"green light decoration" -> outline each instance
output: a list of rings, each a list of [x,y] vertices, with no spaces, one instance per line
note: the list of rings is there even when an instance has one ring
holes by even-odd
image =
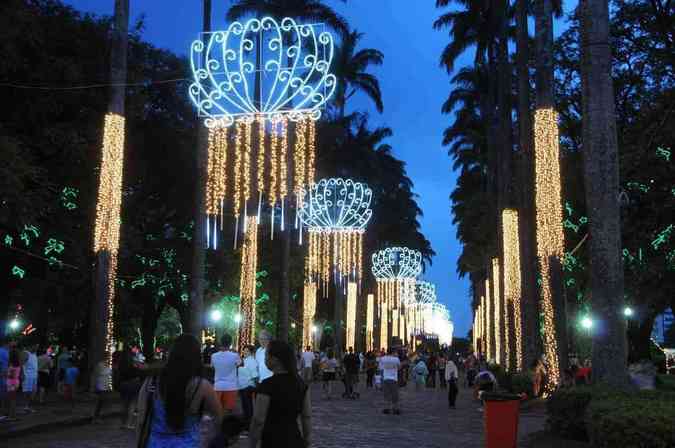
[[[573,213],[573,209],[570,203],[569,202],[565,202],[565,208],[568,215],[571,216]]]
[[[53,267],[56,266],[60,268],[63,267],[63,262],[55,257],[54,256],[50,256],[47,261],[48,261],[49,266]]]
[[[20,232],[20,238],[24,243],[27,247],[31,245],[32,239],[39,238],[39,230],[36,226],[32,225],[24,225],[24,229]]]
[[[60,198],[61,205],[65,208],[70,211],[77,209],[77,204],[74,202],[77,198],[79,193],[78,189],[70,187],[64,187],[61,193]]]
[[[163,249],[162,252],[162,256],[166,265],[170,267],[173,267],[175,262],[176,251],[173,249]]]
[[[573,230],[577,234],[579,230],[579,226],[573,223],[568,219],[567,219],[563,221],[563,226],[564,228]]]
[[[18,266],[14,265],[11,271],[12,275],[13,275],[21,279],[23,279],[26,273],[26,271]]]
[[[8,234],[6,236],[5,234],[4,241],[3,239],[5,245],[8,246],[12,246],[13,244],[13,240],[14,240],[12,236]]]
[[[661,147],[657,147],[656,152],[657,157],[663,158],[665,161],[670,162],[671,152],[669,148],[667,149]]]
[[[142,277],[136,280],[132,281],[131,286],[132,289],[134,289],[138,287],[141,287],[146,285],[146,279],[144,274]]]
[[[658,250],[660,246],[666,243],[670,238],[673,228],[673,224],[672,224],[658,234],[656,239],[651,242],[651,246],[652,246],[654,250]]]
[[[147,234],[146,236],[146,240],[149,241],[156,241],[158,238],[152,234]]]
[[[148,260],[148,266],[150,267],[154,267],[158,265],[159,264],[159,260],[152,258]]]
[[[180,297],[182,301],[184,303],[188,301],[189,297],[188,293],[184,293],[186,292],[182,293]]]
[[[256,300],[256,305],[257,305],[261,304],[270,300],[270,298],[268,294],[266,293],[262,293]]]
[[[53,252],[57,253],[58,254],[62,253],[65,248],[64,242],[63,241],[52,238],[48,239],[48,240],[44,250],[44,255],[48,255]]]
[[[643,193],[645,193],[649,192],[650,187],[646,185],[639,182],[631,181],[626,184],[627,188],[640,191]]]

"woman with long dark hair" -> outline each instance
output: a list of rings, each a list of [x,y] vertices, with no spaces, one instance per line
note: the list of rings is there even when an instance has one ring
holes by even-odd
[[[249,447],[256,448],[260,440],[262,448],[303,448],[310,445],[311,431],[310,419],[311,415],[310,393],[304,382],[297,373],[296,361],[292,347],[286,342],[274,340],[267,347],[265,361],[267,366],[274,374],[265,380],[258,386],[253,418],[249,434]],[[302,434],[298,426],[297,419],[301,415]]]
[[[200,446],[200,432],[199,423],[204,412],[214,416],[218,426],[222,417],[222,410],[217,400],[211,383],[202,379],[202,364],[200,344],[194,336],[184,334],[177,338],[170,352],[168,361],[158,378],[154,377],[145,381],[139,394],[139,404],[138,445],[150,448],[191,448]]]

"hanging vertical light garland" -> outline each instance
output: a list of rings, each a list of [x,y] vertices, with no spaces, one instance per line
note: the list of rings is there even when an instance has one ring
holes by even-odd
[[[546,358],[549,365],[549,383],[552,388],[560,383],[561,374],[558,353],[557,326],[562,324],[555,320],[555,307],[550,275],[550,258],[562,258],[564,249],[563,214],[562,210],[559,150],[558,119],[557,113],[552,109],[539,109],[535,111],[534,124],[535,162],[535,197],[537,253],[541,276],[541,298],[543,318],[543,345]]]
[[[313,324],[316,311],[316,305],[317,287],[316,283],[307,282],[304,284],[303,305],[303,348],[309,346],[313,347],[314,336],[313,331]]]
[[[366,351],[371,351],[374,349],[373,342],[374,315],[374,294],[367,294],[366,315]]]
[[[357,298],[357,284],[354,282],[349,282],[347,286],[347,299],[346,322],[346,346],[354,348],[356,340],[356,320]]]
[[[502,226],[504,261],[504,294],[506,303],[511,303],[513,310],[513,315],[514,339],[513,343],[514,349],[512,363],[517,371],[523,370],[523,351],[521,309],[521,268],[520,257],[519,224],[518,211],[511,209],[505,209],[502,213]]]
[[[257,219],[254,215],[247,218],[241,255],[240,296],[239,312],[241,316],[241,320],[239,330],[239,346],[255,344],[255,333],[256,311],[255,303],[256,285],[257,253]]]
[[[120,223],[122,192],[125,134],[125,119],[121,114],[107,113],[104,120],[102,157],[100,171],[94,235],[94,254],[108,253],[107,286],[107,300],[105,322],[105,352],[109,354],[114,353],[114,312],[115,284],[118,262],[118,255],[120,236]],[[110,365],[111,359],[109,355],[107,361]]]
[[[499,365],[504,365],[505,359],[505,350],[508,345],[504,345],[507,337],[505,329],[507,328],[506,324],[505,315],[506,314],[500,292],[500,267],[499,258],[494,257],[491,261],[492,267],[492,280],[494,300],[495,310],[495,331],[496,353],[496,360]]]

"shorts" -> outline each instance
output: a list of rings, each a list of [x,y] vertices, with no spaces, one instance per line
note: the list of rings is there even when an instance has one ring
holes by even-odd
[[[41,388],[49,389],[51,386],[51,376],[49,372],[40,371],[42,372],[38,372],[38,386]]]
[[[237,391],[236,390],[232,391],[216,391],[216,395],[219,402],[223,410],[227,410],[231,411],[235,409],[236,403]]]
[[[331,381],[335,381],[336,377],[336,373],[334,372],[324,372],[323,375],[323,381],[326,382]]]
[[[24,378],[24,380],[22,384],[22,391],[25,393],[31,393],[37,391],[37,377],[35,376],[29,376]]]
[[[383,388],[384,396],[386,401],[390,401],[394,405],[398,404],[399,398],[399,388],[398,381],[394,380],[384,380],[382,388]]]

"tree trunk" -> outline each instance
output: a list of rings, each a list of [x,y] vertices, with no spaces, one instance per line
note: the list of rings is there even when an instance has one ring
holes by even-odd
[[[288,341],[289,327],[290,280],[289,274],[290,264],[291,240],[291,236],[293,224],[290,218],[292,208],[289,206],[285,208],[284,221],[284,230],[281,234],[281,259],[279,301],[278,305],[277,338],[284,341]],[[289,159],[291,152],[289,151]]]
[[[200,338],[204,325],[204,303],[206,243],[206,225],[205,202],[206,180],[206,169],[208,145],[208,131],[199,121],[197,143],[195,200],[192,261],[191,273],[190,310],[191,317],[189,328],[183,330]],[[203,0],[203,33],[211,31],[211,0]]]
[[[552,0],[535,0],[535,31],[536,53],[536,92],[537,108],[555,108],[554,95],[553,52],[553,31]]]
[[[619,168],[614,96],[611,74],[611,50],[609,40],[609,16],[607,0],[582,0],[579,5],[581,13],[581,36],[582,114],[584,176],[586,197],[586,205],[589,217],[590,253],[590,277],[592,305],[597,324],[593,336],[593,378],[595,382],[603,382],[619,386],[627,384],[627,375],[625,353],[625,322],[622,312],[624,290],[618,193],[619,189]]]
[[[95,288],[95,299],[90,309],[89,342],[89,362],[90,372],[101,361],[106,359],[106,351],[112,348],[106,346],[107,323],[115,318],[109,311],[108,302],[111,292],[115,286],[110,280],[110,270],[116,267],[113,265],[110,250],[100,250],[96,255]],[[111,62],[110,81],[111,85],[108,112],[124,117],[127,70],[128,25],[129,17],[129,0],[115,0],[113,29],[111,35]]]
[[[535,273],[537,264],[535,246],[536,242],[535,231],[534,199],[533,140],[531,111],[530,106],[529,49],[528,16],[528,0],[517,0],[516,7],[517,44],[516,59],[518,82],[518,112],[520,167],[519,174],[520,194],[519,233],[521,244],[520,250],[522,287],[521,308],[522,321],[523,368],[528,369],[541,354],[541,339],[539,333],[539,315]]]

